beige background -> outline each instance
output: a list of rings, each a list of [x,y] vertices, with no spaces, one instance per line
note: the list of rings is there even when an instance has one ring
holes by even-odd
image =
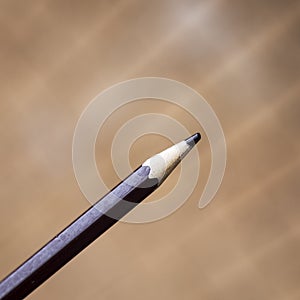
[[[299,180],[299,131],[300,59],[299,55],[300,11],[299,1],[224,0],[200,1],[57,1],[48,0],[24,1],[0,0],[0,129],[1,133],[0,162],[0,277],[5,276],[68,224],[89,206],[79,189],[72,170],[71,149],[73,132],[80,114],[90,100],[105,88],[120,81],[141,76],[160,76],[182,81],[198,91],[207,99],[219,117],[225,133],[228,149],[227,171],[222,186],[212,204],[203,210],[198,210],[197,205],[207,177],[210,163],[210,150],[205,136],[197,148],[202,159],[203,170],[200,175],[198,185],[189,201],[180,209],[169,217],[154,223],[137,225],[120,223],[95,242],[31,295],[28,299],[291,299],[300,299]],[[196,121],[182,109],[145,100],[135,107],[126,107],[116,112],[101,130],[96,149],[99,168],[108,185],[112,186],[119,181],[113,169],[109,153],[112,137],[123,122],[140,113],[154,112],[167,113],[180,121],[191,132],[201,130]],[[136,166],[149,156],[171,144],[167,139],[156,135],[148,135],[133,143],[129,156],[132,166]],[[156,199],[165,194],[177,183],[179,168],[160,190],[149,199]]]

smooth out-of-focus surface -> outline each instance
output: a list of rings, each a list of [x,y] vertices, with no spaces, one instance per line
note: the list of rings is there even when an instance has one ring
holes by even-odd
[[[75,218],[89,206],[79,189],[72,168],[71,149],[73,132],[80,114],[89,101],[105,88],[120,81],[141,76],[161,76],[181,81],[195,89],[205,97],[218,115],[224,130],[228,148],[227,168],[222,186],[213,202],[203,210],[196,208],[207,177],[210,164],[210,152],[206,135],[197,147],[201,158],[201,172],[198,186],[184,206],[167,218],[157,222],[136,225],[120,223],[95,242],[31,295],[30,299],[300,299],[300,293],[299,142],[300,116],[300,58],[299,54],[300,18],[299,1],[239,1],[235,0],[191,1],[57,1],[44,0],[28,1],[0,0],[0,134],[1,139],[0,156],[0,276],[4,277]],[[167,114],[184,124],[191,133],[202,130],[188,112],[176,106],[153,100],[147,100],[121,108],[112,115],[100,131],[96,149],[96,156],[99,169],[108,186],[112,187],[119,180],[112,166],[110,148],[113,136],[123,123],[136,115],[149,112]],[[172,144],[167,138],[152,134],[134,141],[129,153],[130,162],[134,168],[148,157]],[[150,199],[153,200],[169,192],[179,179],[179,168]],[[149,124],[145,124],[145,133],[153,129]]]

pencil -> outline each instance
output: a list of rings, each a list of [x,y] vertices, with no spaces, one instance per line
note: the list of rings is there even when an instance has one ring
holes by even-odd
[[[185,140],[155,155],[147,160],[131,174],[97,202],[60,233],[13,272],[0,282],[0,299],[22,299],[38,287],[68,262],[113,225],[155,190],[168,176],[185,156],[201,138],[200,134],[196,133]]]

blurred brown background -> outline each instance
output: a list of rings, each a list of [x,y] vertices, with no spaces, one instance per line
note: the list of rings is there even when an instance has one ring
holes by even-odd
[[[205,97],[218,115],[226,136],[228,151],[227,168],[223,183],[214,201],[204,210],[197,209],[197,204],[206,181],[210,163],[210,151],[205,135],[198,148],[203,167],[198,186],[185,205],[169,217],[157,222],[136,225],[120,223],[95,242],[31,295],[29,299],[275,299],[300,299],[299,179],[300,79],[300,1],[240,1],[236,0],[188,1],[141,1],[137,0],[91,1],[40,0],[26,1],[0,0],[0,95],[1,99],[0,196],[0,277],[5,276],[68,224],[90,205],[80,192],[72,168],[71,150],[73,133],[78,118],[89,101],[105,88],[120,81],[141,76],[161,76],[181,81],[195,89]],[[170,114],[184,124],[190,132],[201,130],[195,120],[179,107],[171,107],[146,101],[142,105],[117,111],[103,128],[97,143],[97,162],[108,185],[112,186],[119,181],[113,170],[109,154],[112,136],[121,124],[136,114],[154,112]],[[149,135],[135,142],[130,151],[130,160],[134,168],[150,155],[171,144],[167,139],[157,135]],[[167,192],[177,183],[178,170],[154,196],[153,200]]]

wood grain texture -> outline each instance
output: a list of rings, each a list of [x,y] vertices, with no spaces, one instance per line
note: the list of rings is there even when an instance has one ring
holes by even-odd
[[[223,183],[216,197],[209,207],[199,211],[197,205],[207,178],[211,159],[208,141],[204,133],[198,149],[201,159],[201,167],[198,185],[188,201],[177,212],[162,220],[148,224],[117,224],[109,235],[104,235],[31,295],[28,299],[138,299],[251,299],[294,300],[300,297],[299,181],[300,75],[299,39],[300,17],[299,1],[248,1],[244,0],[182,1],[154,0],[100,1],[34,0],[28,1],[0,0],[0,7],[0,125],[1,142],[0,153],[0,276],[4,277],[90,206],[80,191],[73,173],[71,153],[73,132],[80,114],[90,100],[105,88],[120,81],[141,76],[158,76],[171,78],[186,83],[204,96],[216,112],[224,129],[228,150],[227,168]],[[110,151],[113,137],[122,124],[137,115],[147,112],[166,114],[177,120],[191,132],[202,132],[196,120],[187,112],[179,107],[156,100],[148,100],[122,107],[111,116],[100,131],[96,147],[96,155],[99,171],[110,188],[120,181],[111,162]],[[129,159],[133,169],[150,156],[171,144],[168,139],[152,134],[136,140],[129,152]],[[167,194],[179,180],[180,168],[151,197],[150,201]],[[145,132],[159,130],[161,124],[144,124]]]

